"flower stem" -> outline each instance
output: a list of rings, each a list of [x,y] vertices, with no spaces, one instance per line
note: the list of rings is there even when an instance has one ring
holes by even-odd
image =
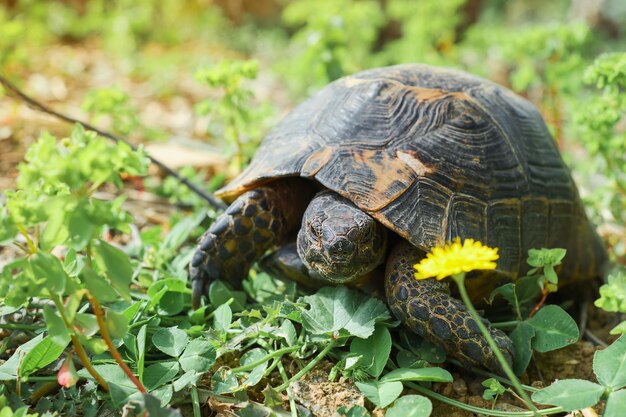
[[[494,410],[473,406],[445,396],[435,392],[416,383],[410,382],[404,382],[405,385],[414,390],[441,402],[476,414],[497,417],[530,417],[537,416],[537,413],[533,411],[526,411],[518,412]],[[563,413],[563,407],[552,407],[541,410],[541,415],[549,415]]]
[[[489,331],[482,321],[481,318],[475,309],[466,290],[465,283],[465,273],[461,273],[455,275],[452,277],[458,286],[460,295],[470,314],[478,326],[501,365],[508,378],[511,380],[512,384],[517,392],[524,401],[531,411],[532,410],[535,416],[540,416],[539,412],[526,392],[523,388],[519,380],[511,368],[493,339]]]

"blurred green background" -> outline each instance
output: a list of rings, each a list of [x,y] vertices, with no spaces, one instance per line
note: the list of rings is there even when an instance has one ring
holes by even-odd
[[[412,62],[455,67],[493,80],[528,98],[540,108],[579,185],[590,212],[617,261],[626,264],[626,118],[626,0],[354,0],[69,0],[65,1],[5,0],[0,1],[0,71],[34,96],[76,116],[103,123],[116,132],[144,141],[181,137],[206,142],[232,162],[225,170],[229,176],[243,166],[268,128],[298,102],[334,79],[366,68]],[[44,128],[55,130],[62,127],[36,115],[0,92],[0,174],[8,185],[20,152]]]

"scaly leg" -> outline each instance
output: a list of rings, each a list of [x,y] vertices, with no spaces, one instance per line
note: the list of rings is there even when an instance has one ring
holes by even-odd
[[[423,252],[406,242],[402,242],[393,249],[389,257],[385,277],[385,291],[389,306],[396,317],[412,331],[437,345],[445,348],[447,354],[467,364],[488,369],[502,375],[503,371],[493,352],[463,303],[459,300],[451,296],[448,282],[434,279],[418,280],[414,278],[414,264],[419,262],[424,256]],[[510,364],[514,355],[514,348],[512,342],[501,330],[490,328],[491,334]],[[489,329],[490,323],[483,318],[485,324]]]
[[[235,200],[222,215],[218,217],[201,239],[190,264],[190,276],[192,283],[192,304],[195,309],[199,306],[201,296],[207,293],[210,282],[219,279],[227,280],[236,287],[240,287],[242,281],[247,275],[251,266],[270,248],[283,243],[298,230],[303,213],[314,192],[314,188],[302,180],[287,179],[275,182],[244,193]]]

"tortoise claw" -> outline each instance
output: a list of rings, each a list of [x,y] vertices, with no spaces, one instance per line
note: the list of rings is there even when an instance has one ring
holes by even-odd
[[[195,310],[199,308],[201,303],[201,299],[203,295],[207,293],[208,289],[208,281],[199,268],[191,267],[190,272],[192,292],[192,308]]]

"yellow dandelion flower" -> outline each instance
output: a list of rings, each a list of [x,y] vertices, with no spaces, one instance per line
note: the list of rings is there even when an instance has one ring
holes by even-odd
[[[435,277],[440,280],[446,277],[474,270],[491,270],[496,268],[496,261],[499,257],[497,248],[492,248],[485,246],[480,242],[472,239],[465,239],[462,244],[458,237],[454,242],[446,244],[444,247],[434,247],[421,262],[413,266],[416,268],[415,279],[424,279]]]

